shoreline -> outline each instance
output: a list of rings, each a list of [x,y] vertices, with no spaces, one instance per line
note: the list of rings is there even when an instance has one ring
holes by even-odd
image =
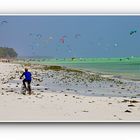
[[[85,95],[87,94],[80,93],[79,95],[92,96],[103,97],[101,96],[112,97],[123,97],[140,98],[140,86],[139,88],[140,81],[133,80],[120,78],[121,77],[115,77],[114,75],[104,74],[84,70],[80,69],[66,67],[64,66],[41,64],[22,63],[15,63],[13,64],[18,64],[22,66],[22,68],[27,67],[35,71],[33,80],[41,81],[39,82],[43,81],[43,78],[42,77],[54,77],[50,80],[54,79],[57,80],[58,78],[58,82],[54,81],[51,83],[49,84],[58,83],[62,80],[63,82],[59,85],[53,85],[56,86],[56,89],[52,89],[52,91],[56,91],[55,90],[61,93],[65,91],[66,92],[70,91],[70,88],[68,84],[69,83],[73,83],[74,84],[72,88],[75,87],[75,84],[78,88],[78,84],[82,86],[86,85],[85,86],[85,88],[89,88],[89,84],[96,84],[99,86],[92,87],[90,87],[94,89],[92,90],[101,88],[101,86],[102,84],[104,88],[107,84],[107,86],[104,91],[104,89],[97,91],[98,92],[102,92],[102,94],[99,94],[93,93],[89,95],[90,94]],[[67,84],[64,86],[68,85],[66,89],[63,91],[64,90],[58,88],[60,85],[65,84],[66,81]],[[119,94],[114,95],[115,91],[113,90],[118,90],[118,92]],[[71,93],[77,94],[77,89],[75,90],[73,89],[74,92]],[[114,94],[106,94],[106,92],[111,92]],[[112,87],[112,91],[110,90],[106,90],[106,88],[110,88],[111,89]],[[126,89],[125,94],[120,94]],[[134,86],[134,92],[131,88],[131,86]],[[36,75],[36,74],[39,70],[39,76]],[[136,86],[138,89],[137,93],[136,91]],[[83,83],[82,84],[80,83],[83,79]],[[42,86],[44,87],[47,86],[43,84]],[[70,77],[74,78],[76,79],[70,79]],[[88,92],[88,91],[85,90],[84,92]],[[129,94],[126,92],[130,91]],[[49,73],[49,74],[45,74],[43,73]],[[46,79],[44,79],[45,81],[46,83]],[[36,85],[40,85],[40,83]],[[115,89],[113,89],[114,86]],[[91,89],[88,90],[90,91]],[[41,74],[42,72],[42,76]],[[119,88],[120,86],[120,90]],[[105,91],[105,95],[104,93]]]
[[[116,79],[114,78],[123,80],[136,81],[140,81],[140,76],[139,78],[135,76],[131,76],[127,74],[123,73],[114,73],[110,72],[100,71],[90,69],[86,68],[88,69],[84,68],[72,67],[68,65],[67,66],[63,64],[68,64],[66,63],[54,63],[48,62],[50,63],[45,63],[42,61],[35,62],[33,61],[29,61],[25,62],[25,60],[23,61],[24,60],[19,60],[17,61],[16,59],[15,63],[23,64],[23,65],[28,63],[29,64],[33,65],[48,66],[53,66],[51,65],[65,67],[68,69],[73,69],[80,70],[80,71],[92,73],[97,74],[104,76],[106,76]],[[91,64],[94,63],[96,64],[96,62],[90,62]],[[73,63],[72,61],[70,64]],[[108,59],[107,57],[106,59]],[[117,59],[119,59],[118,57]],[[86,63],[85,61],[84,63]],[[100,63],[102,63],[101,61]],[[83,64],[82,62],[81,64]]]

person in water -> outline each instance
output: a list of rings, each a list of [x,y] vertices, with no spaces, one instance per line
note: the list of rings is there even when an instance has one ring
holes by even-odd
[[[29,94],[31,94],[31,84],[30,86],[32,78],[31,76],[32,76],[31,72],[28,71],[28,68],[25,68],[25,72],[23,72],[23,73],[20,77],[21,80],[24,75],[25,79],[23,80],[23,84],[25,88],[29,91]],[[28,86],[27,88],[26,86],[26,82]]]

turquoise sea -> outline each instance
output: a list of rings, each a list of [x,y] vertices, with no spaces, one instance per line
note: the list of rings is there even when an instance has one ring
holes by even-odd
[[[86,70],[90,71],[95,72],[106,74],[109,74],[117,76],[124,78],[126,78],[134,80],[140,80],[140,57],[128,57],[126,58],[78,58],[60,59],[46,59],[42,58],[38,59],[30,59],[29,62],[31,63],[40,64],[55,65],[66,66],[66,67],[79,69]]]

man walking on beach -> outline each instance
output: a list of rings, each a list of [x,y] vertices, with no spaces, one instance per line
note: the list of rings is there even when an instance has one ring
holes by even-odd
[[[32,77],[31,72],[28,71],[28,68],[25,68],[25,73],[24,71],[20,78],[21,80],[24,75],[25,77],[25,79],[23,81],[24,88],[26,88],[29,92],[30,96],[31,94],[31,86],[30,86],[32,78],[31,79],[31,75]],[[28,86],[27,88],[26,86],[26,82]]]

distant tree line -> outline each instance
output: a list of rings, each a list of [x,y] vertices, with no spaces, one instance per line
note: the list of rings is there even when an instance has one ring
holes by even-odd
[[[18,54],[16,52],[13,48],[4,47],[0,47],[0,58],[16,58]]]

